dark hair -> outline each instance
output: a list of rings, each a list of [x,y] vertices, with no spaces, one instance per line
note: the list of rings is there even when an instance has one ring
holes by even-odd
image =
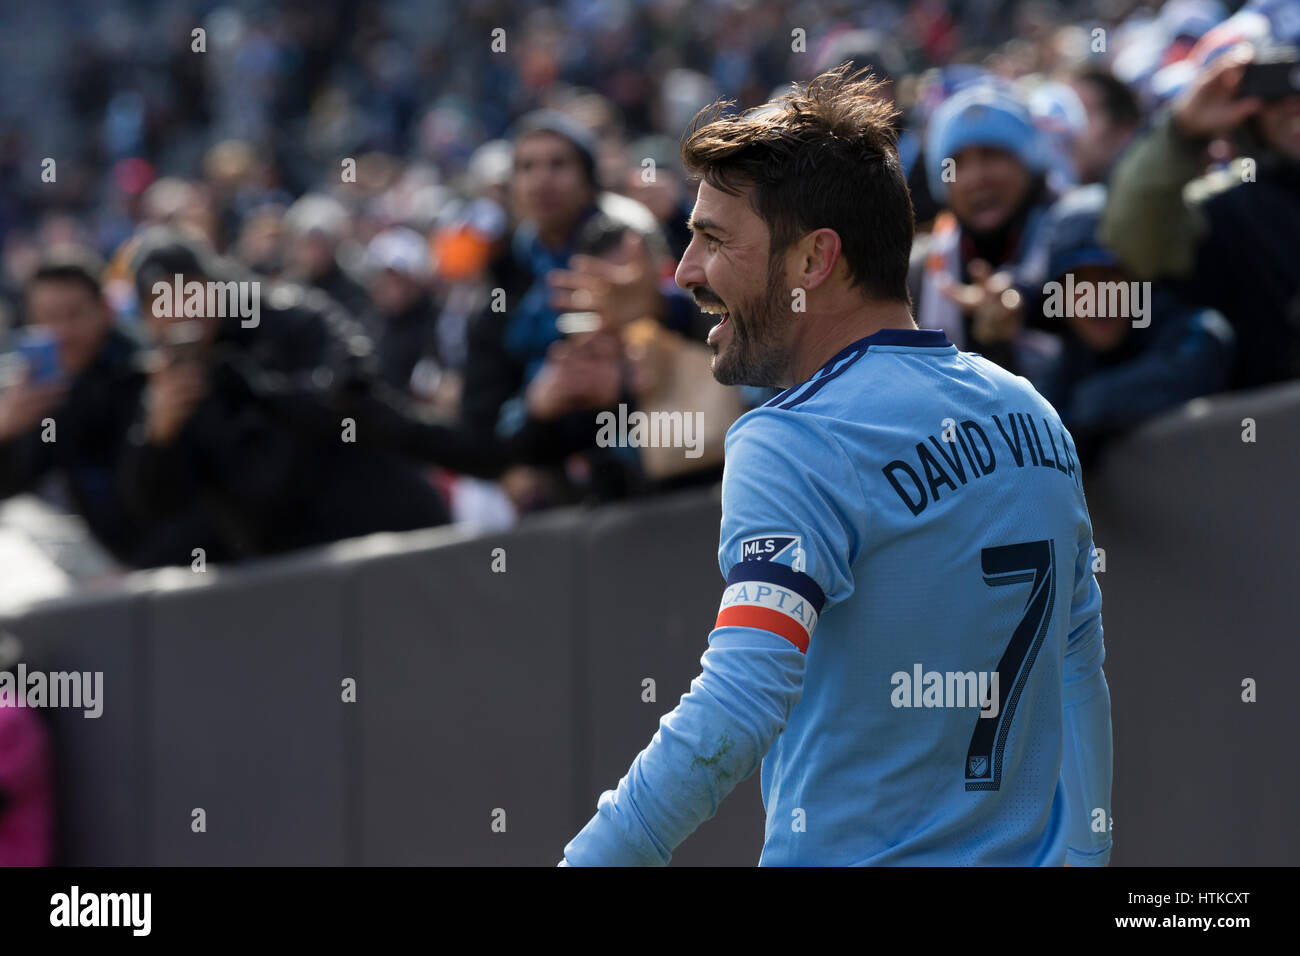
[[[525,138],[540,133],[545,133],[564,139],[573,149],[589,185],[596,189],[600,188],[597,160],[597,143],[594,135],[578,122],[558,110],[542,109],[525,115],[516,124],[512,138],[516,146]]]
[[[53,249],[44,254],[23,288],[25,298],[36,284],[42,282],[72,282],[82,284],[94,298],[99,298],[103,295],[100,279],[104,266],[94,253],[79,247],[63,247]]]
[[[1114,125],[1123,126],[1136,126],[1141,120],[1141,111],[1137,98],[1129,86],[1104,69],[1088,69],[1077,74],[1076,81],[1094,85],[1100,93],[1103,110]]]
[[[883,85],[863,69],[850,74],[847,62],[794,89],[789,95],[744,113],[723,115],[732,102],[719,101],[699,112],[683,137],[682,156],[685,170],[729,195],[740,195],[743,187],[752,187],[751,204],[771,231],[771,255],[780,254],[805,233],[821,228],[832,228],[841,238],[843,257],[853,283],[872,297],[910,302],[906,281],[914,226],[912,202],[897,154],[894,125],[899,110],[879,93]]]
[[[227,279],[214,255],[205,244],[171,227],[163,226],[151,226],[142,233],[131,261],[137,293],[142,302],[147,301],[154,284],[159,281],[171,283],[175,274],[182,274],[194,279]]]

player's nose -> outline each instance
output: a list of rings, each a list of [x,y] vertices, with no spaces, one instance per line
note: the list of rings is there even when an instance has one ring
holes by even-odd
[[[693,240],[686,250],[675,272],[674,279],[677,285],[684,290],[691,291],[694,287],[704,284],[704,271],[694,253],[696,244]]]

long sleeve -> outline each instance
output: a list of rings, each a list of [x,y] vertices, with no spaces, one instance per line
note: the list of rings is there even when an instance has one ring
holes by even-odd
[[[513,396],[517,395],[524,383],[522,369],[506,350],[503,343],[505,332],[505,315],[486,308],[470,320],[468,335],[468,351],[464,373],[465,378],[462,393],[461,419],[468,428],[487,434],[495,434],[502,406]]]
[[[721,627],[712,632],[709,647],[701,659],[702,672],[676,708],[661,719],[659,729],[615,789],[601,794],[595,815],[564,850],[564,865],[667,865],[674,849],[717,811],[722,800],[757,768],[801,696],[804,654],[785,639],[748,627]]]
[[[1109,861],[1112,842],[1111,833],[1112,733],[1109,690],[1102,667],[1105,655],[1101,611],[1101,593],[1092,569],[1093,550],[1090,532],[1077,551],[1074,576],[1075,586],[1071,607],[1069,636],[1065,654],[1063,679],[1064,737],[1061,777],[1066,793],[1069,818],[1069,837],[1066,862],[1073,866],[1105,866]]]

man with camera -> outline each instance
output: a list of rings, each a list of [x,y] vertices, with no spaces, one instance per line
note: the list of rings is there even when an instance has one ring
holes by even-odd
[[[267,294],[248,297],[261,302],[256,321],[192,308],[188,292],[181,309],[170,287],[233,285],[231,273],[208,250],[173,232],[145,234],[132,264],[143,313],[158,352],[118,480],[140,516],[157,521],[190,504],[197,504],[212,521],[223,543],[237,558],[264,555],[382,531],[400,531],[445,523],[449,516],[440,495],[409,462],[370,441],[371,344],[356,325],[324,294],[295,285],[273,287]]]
[[[1232,387],[1253,387],[1300,375],[1300,271],[1295,268],[1295,249],[1300,246],[1300,67],[1294,47],[1273,36],[1252,44],[1236,43],[1210,60],[1148,134],[1131,148],[1114,173],[1101,228],[1102,241],[1117,252],[1132,275],[1145,280],[1174,279],[1185,301],[1219,310],[1231,323],[1239,340]],[[1202,175],[1203,157],[1215,140],[1235,139],[1239,155],[1228,167]]]

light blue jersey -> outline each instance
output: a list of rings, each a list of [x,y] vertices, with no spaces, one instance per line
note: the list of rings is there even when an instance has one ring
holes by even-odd
[[[564,851],[566,864],[660,864],[759,763],[767,822],[762,865],[1101,865],[1110,853],[1111,726],[1091,528],[1072,440],[1049,404],[1025,381],[977,355],[959,352],[939,330],[885,330],[847,347],[809,379],[740,418],[728,433],[719,560],[727,584],[699,676],[615,790],[601,795],[596,815]]]

